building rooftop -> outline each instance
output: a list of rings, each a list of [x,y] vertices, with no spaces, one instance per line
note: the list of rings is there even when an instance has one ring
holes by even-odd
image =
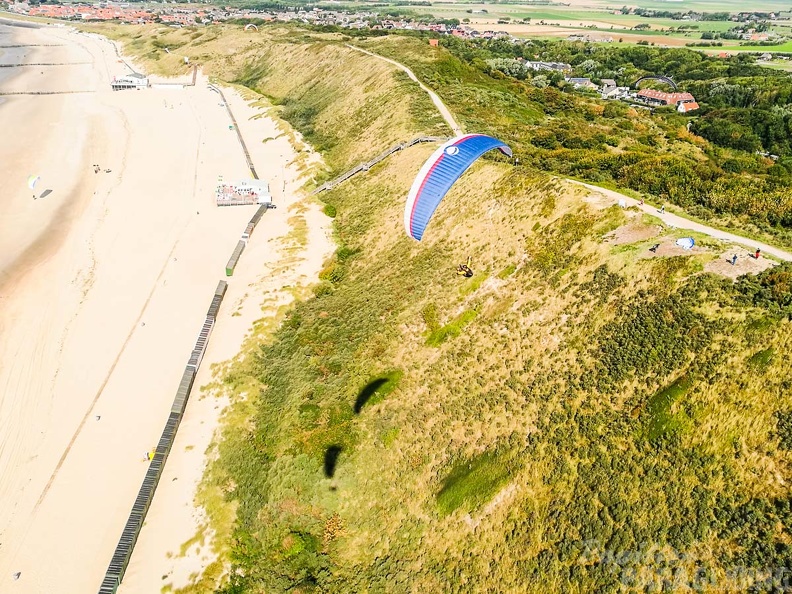
[[[652,89],[642,89],[637,94],[638,97],[652,99],[663,102],[670,105],[675,105],[684,101],[695,101],[694,97],[689,93],[685,92],[681,93],[669,93]]]
[[[685,113],[699,109],[698,103],[694,101],[689,101],[687,102],[683,102],[679,104],[678,109],[681,113]]]

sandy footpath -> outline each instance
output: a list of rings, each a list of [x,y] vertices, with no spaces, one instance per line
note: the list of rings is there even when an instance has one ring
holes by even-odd
[[[178,91],[143,90],[112,93],[108,78],[127,72],[109,42],[61,27],[29,28],[2,27],[0,39],[29,45],[13,58],[43,63],[55,49],[60,62],[76,62],[42,69],[21,66],[0,82],[0,92],[80,91],[62,95],[7,95],[0,106],[0,179],[0,342],[0,593],[77,593],[96,592],[146,469],[145,455],[160,435],[182,372],[227,259],[255,207],[216,208],[212,192],[219,174],[226,180],[247,177],[244,158],[217,97],[200,78],[196,87]],[[264,263],[277,256],[267,239],[287,234],[292,215],[285,206],[269,213],[253,237],[230,288],[198,380],[205,383],[209,363],[232,356],[259,308],[240,303],[244,295],[256,293],[242,282],[256,283],[265,272]],[[281,149],[259,143],[256,164],[263,177],[279,173]],[[202,457],[182,461],[190,476],[199,476],[203,462]],[[208,411],[189,407],[185,428],[202,425],[195,415]],[[25,181],[30,174],[41,175],[35,200]],[[177,445],[171,463],[178,467]],[[231,314],[242,305],[244,316]],[[157,517],[149,516],[147,530]]]

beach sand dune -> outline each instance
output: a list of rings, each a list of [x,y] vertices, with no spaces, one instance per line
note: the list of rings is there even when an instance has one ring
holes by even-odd
[[[175,588],[186,586],[215,559],[211,530],[207,529],[203,511],[195,508],[195,493],[206,464],[206,452],[212,442],[227,400],[217,397],[209,385],[213,378],[213,365],[236,357],[243,341],[256,321],[271,319],[282,305],[293,301],[295,288],[314,282],[325,260],[334,250],[330,221],[321,211],[317,203],[302,197],[299,191],[305,180],[306,165],[319,158],[304,147],[299,153],[271,118],[262,117],[262,109],[226,88],[224,92],[243,133],[259,175],[271,180],[271,191],[279,207],[265,215],[241,259],[227,292],[201,368],[196,378],[191,399],[125,577],[118,594],[149,594],[169,585]],[[292,233],[295,227],[304,228],[304,233]]]
[[[227,115],[203,78],[185,91],[109,91],[109,79],[128,71],[109,42],[60,27],[16,28],[9,34],[5,27],[2,43],[62,45],[63,54],[92,64],[50,68],[42,82],[40,71],[22,67],[0,80],[0,92],[39,89],[91,91],[81,94],[5,97],[0,107],[0,176],[6,181],[0,202],[0,592],[82,594],[97,589],[146,470],[145,453],[155,445],[166,420],[175,391],[218,280],[224,277],[224,265],[255,207],[216,208],[212,195],[219,174],[227,180],[249,176],[235,134],[228,129]],[[267,233],[257,231],[241,264],[252,283],[275,248],[268,248]],[[269,213],[273,236],[288,232],[287,208]],[[222,358],[232,355],[242,336],[231,336],[225,346],[213,336],[211,345]],[[34,200],[25,180],[34,173],[42,177],[35,191],[52,190]],[[276,176],[281,153],[270,150],[264,172]],[[238,287],[229,292],[239,302],[250,289]],[[215,334],[223,339],[221,320]]]

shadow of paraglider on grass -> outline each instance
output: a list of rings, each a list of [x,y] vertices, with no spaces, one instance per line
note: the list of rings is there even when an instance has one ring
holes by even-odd
[[[52,190],[50,189],[45,189],[38,198],[40,199],[49,196],[52,192]]]
[[[358,395],[353,408],[355,414],[360,414],[364,406],[368,404],[373,404],[381,401],[396,388],[403,374],[401,370],[392,370],[376,377],[368,382],[361,390]]]
[[[389,379],[385,377],[379,377],[367,384],[360,392],[353,407],[355,414],[359,414],[365,405],[378,390],[379,388],[388,383]]]
[[[354,415],[359,415],[364,407],[381,401],[396,388],[403,374],[402,370],[391,370],[369,380],[360,391],[353,406]],[[325,448],[323,470],[326,478],[333,479],[335,475],[339,462],[340,455],[346,448],[342,445],[335,443]],[[333,484],[329,489],[334,492],[337,487]]]
[[[327,478],[333,478],[337,467],[339,457],[343,450],[341,445],[334,444],[328,447],[325,452],[324,459],[324,473]]]

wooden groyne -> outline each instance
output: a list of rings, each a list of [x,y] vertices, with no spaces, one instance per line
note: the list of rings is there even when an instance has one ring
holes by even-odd
[[[25,95],[23,96],[46,95],[76,94],[92,93],[95,91],[1,91],[0,96]]]
[[[219,87],[210,84],[209,88],[213,90],[219,94],[222,100],[228,114],[231,120],[244,154],[247,164],[253,178],[255,179],[259,179],[253,163],[246,145],[236,120],[230,107],[222,91]]]
[[[186,407],[197,372],[207,347],[209,336],[227,288],[226,281],[219,281],[197,341],[182,375],[168,418],[126,523],[107,569],[98,594],[115,594],[124,576],[151,503]]]
[[[12,48],[35,47],[63,47],[65,44],[9,44],[7,45],[0,45],[0,49]]]
[[[371,160],[360,164],[337,177],[323,184],[313,191],[313,194],[317,194],[323,191],[329,190],[360,172],[367,171],[372,167],[391,155],[416,144],[428,142],[445,142],[450,139],[446,137],[434,137],[425,136],[418,137],[406,142],[397,144],[391,147]]]
[[[90,62],[75,62],[73,63],[12,63],[0,64],[0,68],[7,68],[48,66],[63,66],[78,65],[82,65],[93,64]]]

